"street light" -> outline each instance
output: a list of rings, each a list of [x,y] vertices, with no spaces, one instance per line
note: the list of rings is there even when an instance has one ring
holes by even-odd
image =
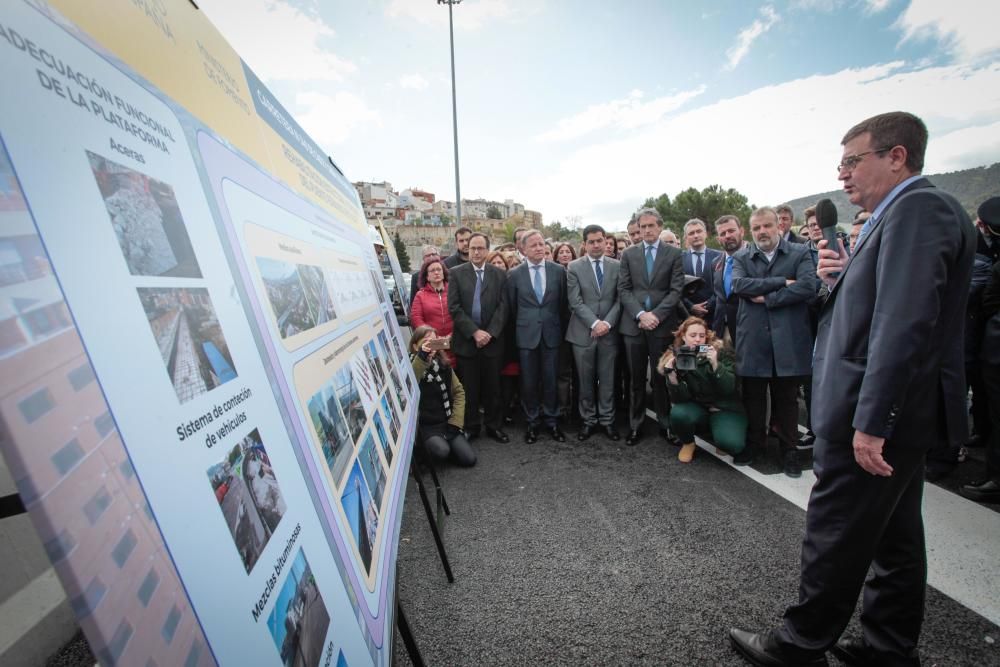
[[[456,90],[455,67],[454,44],[452,10],[452,6],[459,4],[463,0],[437,0],[437,4],[444,4],[448,5],[449,11],[449,26],[451,61],[452,97],[453,107],[453,124],[454,146],[455,175],[456,187],[456,208],[457,222],[458,226],[462,226],[461,209],[460,178],[459,173],[459,158],[458,147]]]

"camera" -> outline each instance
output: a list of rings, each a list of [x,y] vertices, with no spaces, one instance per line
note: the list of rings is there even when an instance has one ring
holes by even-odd
[[[432,350],[446,350],[450,349],[450,337],[444,337],[440,338],[436,338],[429,341],[428,347]]]
[[[682,345],[677,348],[675,355],[675,368],[680,371],[690,371],[695,370],[697,363],[697,358],[704,355],[711,349],[710,345],[689,346]]]

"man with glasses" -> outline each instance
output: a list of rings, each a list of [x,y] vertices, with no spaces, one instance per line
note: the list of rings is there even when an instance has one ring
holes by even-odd
[[[939,439],[961,444],[967,436],[962,331],[976,245],[975,230],[960,203],[921,176],[928,133],[923,122],[911,113],[891,112],[864,120],[846,133],[838,176],[851,202],[871,212],[849,262],[846,250],[820,244],[817,274],[831,289],[822,308],[813,366],[814,471],[816,475],[807,510],[798,602],[787,609],[778,629],[757,635],[734,628],[729,634],[734,646],[756,665],[825,665],[828,648],[849,665],[920,665],[917,649],[926,592],[926,553],[921,512],[924,461],[928,448]],[[861,637],[837,641],[849,622],[862,589]]]

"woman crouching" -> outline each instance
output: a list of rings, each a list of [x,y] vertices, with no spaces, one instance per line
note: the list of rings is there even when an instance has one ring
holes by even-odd
[[[683,444],[678,455],[679,462],[690,463],[695,451],[694,436],[697,429],[706,425],[710,427],[715,446],[734,456],[745,448],[747,421],[741,399],[737,391],[734,369],[735,353],[720,341],[700,317],[688,317],[675,332],[674,345],[666,350],[658,364],[658,370],[666,376],[668,390],[672,404],[670,419],[671,428]]]
[[[465,404],[465,391],[457,376],[453,371],[442,349],[433,342],[439,340],[434,329],[427,325],[418,327],[413,331],[409,346],[411,363],[420,388],[418,427],[418,437],[428,454],[434,458],[444,460],[450,456],[459,465],[465,467],[473,466],[477,460],[476,454],[463,431]]]

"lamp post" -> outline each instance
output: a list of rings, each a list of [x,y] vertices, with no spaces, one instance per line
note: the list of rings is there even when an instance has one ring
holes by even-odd
[[[452,10],[452,6],[459,4],[463,0],[437,0],[437,4],[444,4],[448,5],[449,13],[449,27],[451,62],[452,98],[453,108],[453,124],[454,146],[455,177],[456,185],[456,205],[457,225],[462,226],[461,209],[460,178],[459,173],[459,159],[457,125],[457,112],[454,43]]]

